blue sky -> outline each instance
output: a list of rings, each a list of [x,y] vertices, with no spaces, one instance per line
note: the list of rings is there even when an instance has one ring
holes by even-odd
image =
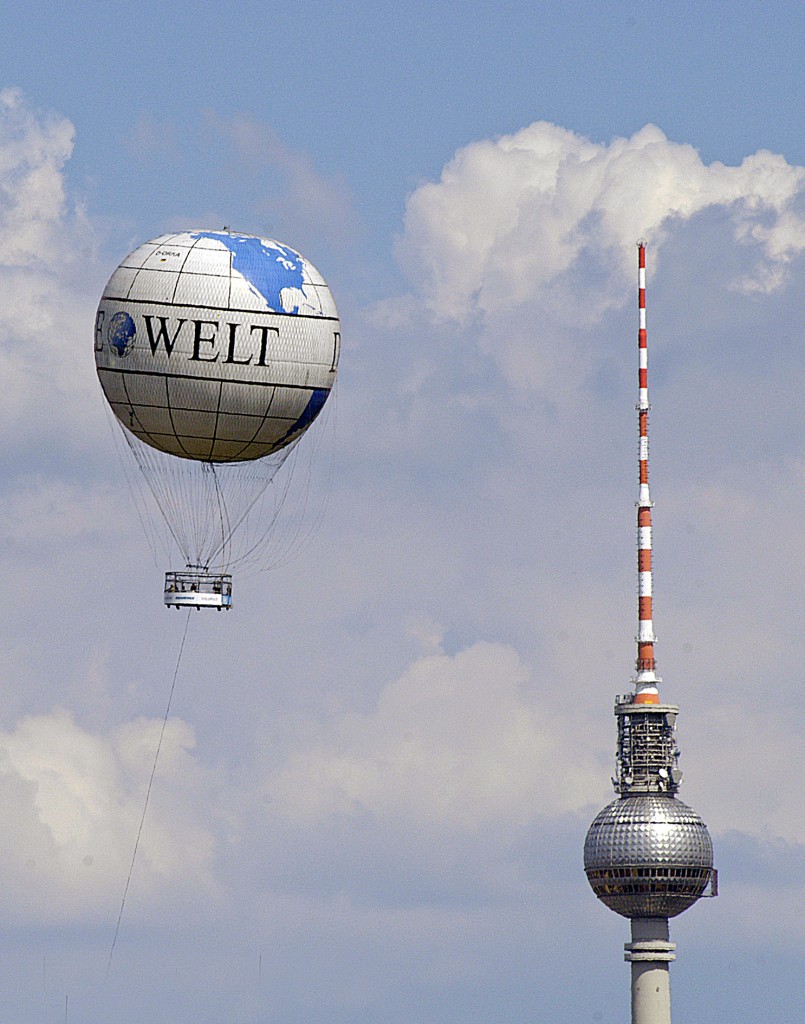
[[[684,798],[712,829],[723,894],[673,922],[672,992],[677,1018],[736,1024],[797,1020],[802,1002],[799,910],[805,891],[805,800],[790,782],[802,757],[803,414],[805,237],[801,4],[506,4],[371,4],[46,5],[12,11],[0,40],[0,361],[4,381],[1,567],[14,592],[1,617],[0,805],[4,814],[0,984],[9,1022],[194,1022],[616,1022],[628,1014],[627,924],[596,903],[581,871],[585,828],[611,795],[614,694],[627,691],[633,664],[636,344],[634,240],[648,238],[656,616],[664,696],[679,704]],[[133,506],[94,372],[90,332],[104,282],[130,248],[166,230],[224,226],[277,237],[310,257],[331,284],[343,321],[342,375],[330,415],[310,431],[313,505],[325,509],[319,529],[287,565],[236,582],[236,610],[193,620],[112,970],[105,965],[180,638],[180,619],[161,607],[161,572]]]

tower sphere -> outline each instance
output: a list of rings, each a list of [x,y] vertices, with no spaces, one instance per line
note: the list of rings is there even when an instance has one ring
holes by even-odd
[[[704,893],[713,875],[713,846],[706,825],[696,812],[674,796],[641,793],[619,797],[597,814],[587,833],[584,850],[584,865],[588,880],[595,894],[607,907],[627,918],[665,918],[675,916],[692,906]]]

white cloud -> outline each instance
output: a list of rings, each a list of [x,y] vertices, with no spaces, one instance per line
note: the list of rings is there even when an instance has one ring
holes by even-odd
[[[384,689],[372,714],[345,714],[335,719],[311,747],[292,756],[267,786],[275,808],[294,818],[319,821],[333,816],[368,813],[388,822],[439,823],[461,829],[475,829],[490,823],[524,824],[541,815],[559,814],[586,806],[602,788],[600,766],[576,749],[572,726],[529,694],[529,672],[513,648],[483,641],[453,656],[438,654],[419,659],[397,680]]]
[[[514,134],[474,143],[458,151],[437,182],[421,186],[408,200],[404,233],[398,249],[411,278],[435,317],[465,320],[475,314],[492,316],[537,296],[545,310],[562,322],[593,323],[607,307],[622,304],[634,275],[633,244],[645,236],[656,250],[673,220],[686,220],[713,206],[728,209],[736,241],[758,249],[761,259],[755,273],[743,280],[742,287],[766,291],[780,286],[785,263],[805,249],[805,223],[793,205],[805,186],[805,168],[789,165],[782,156],[762,150],[748,157],[737,167],[704,163],[692,146],[669,141],[659,128],[649,124],[632,136],[601,145],[549,122],[537,122]],[[584,267],[592,261],[605,286],[597,288]],[[576,274],[575,285],[564,278]]]
[[[39,115],[31,109],[19,89],[5,89],[0,94],[0,263],[4,266],[25,266],[35,263],[55,267],[65,256],[60,242],[66,206],[62,169],[72,153],[74,129],[69,121],[60,117]]]
[[[54,436],[53,424],[63,439],[73,439],[97,413],[101,406],[92,407],[91,396],[95,384],[92,366],[91,326],[94,317],[92,296],[81,291],[80,281],[91,291],[96,273],[92,230],[82,211],[68,205],[62,169],[72,154],[74,129],[68,120],[35,111],[18,89],[0,91],[0,341],[0,374],[3,378],[5,399],[0,407],[0,421],[8,452]]]
[[[413,613],[406,619],[406,633],[417,642],[424,654],[435,655],[443,654],[443,646],[445,629],[431,617],[423,613]]]
[[[94,734],[79,726],[68,712],[58,709],[49,714],[25,716],[11,730],[0,733],[0,800],[8,827],[3,830],[1,846],[5,870],[0,884],[7,913],[20,919],[81,920],[100,917],[113,920],[128,870],[161,724],[158,720],[137,719],[105,735]],[[198,890],[213,894],[211,872],[212,838],[199,819],[201,774],[190,753],[195,743],[191,727],[176,718],[167,724],[155,787],[140,845],[136,870],[139,907],[133,904],[130,910],[136,917],[145,906],[152,911],[155,901]]]

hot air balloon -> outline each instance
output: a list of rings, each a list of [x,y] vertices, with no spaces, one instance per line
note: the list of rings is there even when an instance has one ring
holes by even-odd
[[[335,383],[340,346],[340,326],[336,306],[327,284],[312,264],[290,247],[271,239],[224,230],[168,233],[138,247],[115,269],[100,299],[95,326],[96,367],[103,392],[185,563],[183,568],[165,574],[165,603],[169,606],[231,608],[233,568],[260,547],[249,517],[279,468],[322,409]],[[246,530],[245,550],[237,551],[236,538]]]

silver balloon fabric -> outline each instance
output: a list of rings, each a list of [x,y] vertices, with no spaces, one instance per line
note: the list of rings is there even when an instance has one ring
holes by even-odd
[[[336,307],[328,286],[313,265],[293,249],[271,239],[225,231],[196,231],[164,235],[140,246],[121,263],[108,282],[98,309],[95,331],[95,355],[100,382],[112,410],[126,429],[153,448],[181,458],[221,463],[259,459],[278,451],[298,438],[319,413],[334,384],[340,347],[340,327]]]

